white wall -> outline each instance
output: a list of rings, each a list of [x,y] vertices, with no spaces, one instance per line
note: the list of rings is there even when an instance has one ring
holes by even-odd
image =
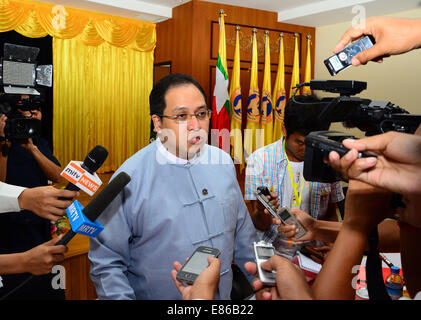
[[[411,113],[417,114],[421,114],[421,49],[416,50],[402,55],[389,57],[384,59],[383,63],[369,62],[366,66],[350,67],[334,77],[331,76],[324,65],[323,60],[331,56],[333,49],[345,31],[350,28],[353,16],[350,9],[350,18],[348,22],[320,27],[316,28],[315,65],[315,79],[352,80],[367,81],[367,90],[357,96],[374,100],[385,101],[389,101],[405,109]],[[421,19],[421,9],[401,12],[389,15],[390,16],[402,18],[416,18]],[[357,129],[344,129],[341,124],[332,124],[331,129],[348,132],[360,138],[363,134]],[[315,93],[319,96],[333,96],[320,91]],[[368,11],[367,18],[371,14]]]

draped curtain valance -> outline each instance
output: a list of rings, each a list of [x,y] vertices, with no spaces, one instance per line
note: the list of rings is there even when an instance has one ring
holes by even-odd
[[[27,37],[36,38],[46,36],[47,34],[60,39],[77,39],[83,41],[84,44],[97,46],[105,42],[117,47],[133,49],[139,51],[150,51],[155,48],[156,40],[155,24],[147,22],[135,20],[69,8],[58,5],[21,0],[0,0],[0,32],[4,32],[14,30]]]
[[[150,129],[149,103],[148,99],[153,83],[153,63],[156,40],[155,24],[141,21],[69,8],[58,5],[22,0],[0,0],[0,33],[13,30],[27,37],[37,38],[49,35],[53,37],[53,131],[54,153],[61,163],[65,164],[74,159],[84,159],[88,151],[98,144],[112,151],[104,164],[97,172],[114,171],[128,158],[149,143]]]

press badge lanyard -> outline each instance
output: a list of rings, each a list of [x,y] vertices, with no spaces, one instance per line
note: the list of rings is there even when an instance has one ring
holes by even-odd
[[[298,192],[298,187],[300,187],[295,184],[295,181],[291,165],[289,160],[286,154],[285,143],[285,139],[284,137],[283,144],[283,148],[286,156],[287,162],[287,167],[289,174],[293,190],[295,198],[295,200],[294,201],[298,208],[299,208],[301,203],[301,199],[305,182],[304,177],[305,176],[302,177],[301,188],[299,195]]]

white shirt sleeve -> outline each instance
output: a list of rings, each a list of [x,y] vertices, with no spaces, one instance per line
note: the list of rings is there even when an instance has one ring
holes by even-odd
[[[27,188],[7,184],[2,182],[0,182],[0,213],[9,212],[17,212],[21,211],[21,208],[19,207],[18,200],[19,195]]]

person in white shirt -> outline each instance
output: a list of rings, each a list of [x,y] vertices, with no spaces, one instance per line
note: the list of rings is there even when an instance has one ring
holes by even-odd
[[[11,212],[18,212],[25,209],[32,211],[41,217],[55,222],[63,216],[67,207],[71,204],[72,200],[61,200],[58,198],[68,198],[72,199],[80,194],[76,191],[62,190],[57,189],[51,186],[38,187],[34,188],[26,188],[12,185],[0,182],[0,213]]]

